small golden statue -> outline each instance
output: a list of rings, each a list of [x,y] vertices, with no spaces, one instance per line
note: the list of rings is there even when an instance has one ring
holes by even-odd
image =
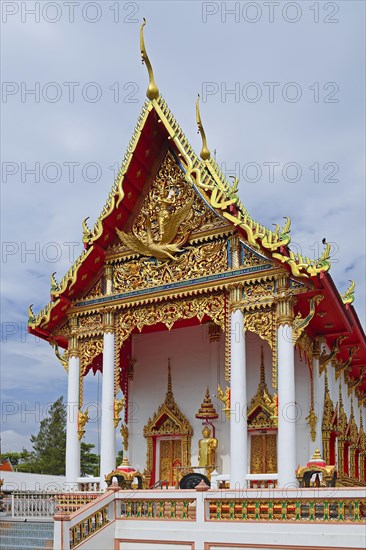
[[[123,446],[125,451],[128,451],[128,438],[129,432],[128,428],[126,424],[122,424],[120,431],[120,433],[123,439]]]
[[[86,409],[84,413],[80,410],[79,409],[78,418],[78,437],[80,441],[82,437],[83,437],[85,433],[85,429],[84,428],[87,423],[89,419],[88,409]]]
[[[218,393],[217,396],[224,404],[226,406],[222,409],[225,414],[227,418],[230,418],[230,388],[227,386],[224,393],[220,385],[218,385],[218,390],[217,388]]]
[[[118,424],[121,419],[121,412],[125,404],[125,398],[123,397],[120,399],[115,399],[114,404],[114,427],[117,428]]]
[[[211,473],[215,467],[216,449],[218,445],[218,440],[211,437],[211,431],[209,427],[205,426],[202,431],[203,439],[200,439],[198,443],[199,447],[198,461],[200,467],[205,467],[208,473]]]

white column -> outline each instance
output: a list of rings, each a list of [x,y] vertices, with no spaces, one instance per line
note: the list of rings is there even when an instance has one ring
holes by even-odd
[[[231,368],[230,393],[230,488],[235,489],[244,489],[246,486],[246,477],[248,464],[247,445],[247,416],[246,393],[246,360],[245,349],[244,318],[243,314],[240,310],[236,310],[231,315],[231,329],[230,333],[231,343]]]
[[[69,356],[68,373],[67,417],[66,432],[66,479],[67,489],[77,489],[77,480],[80,475],[80,442],[78,436],[78,415],[79,407],[80,361],[78,356],[71,351],[71,356]]]
[[[109,317],[109,326],[105,326],[105,330],[103,338],[103,362],[102,387],[101,445],[100,470],[100,482],[101,488],[106,488],[104,477],[116,468],[116,444],[114,422],[114,378],[115,336],[111,325],[113,317]],[[113,314],[104,314],[107,316]]]
[[[292,339],[292,323],[288,324],[282,324],[277,328],[278,356],[278,437],[277,446],[278,468],[278,487],[284,487],[297,486],[297,482],[295,472],[297,466],[296,461],[296,427],[297,409],[295,401],[295,379],[294,356],[294,347]]]
[[[319,375],[319,354],[313,355],[313,366],[312,373],[313,377],[314,399],[314,407],[315,413],[317,417],[316,431],[316,435],[315,442],[311,442],[311,457],[316,449],[319,449],[320,453],[323,454],[322,445],[322,423],[324,407],[324,373],[321,375]]]

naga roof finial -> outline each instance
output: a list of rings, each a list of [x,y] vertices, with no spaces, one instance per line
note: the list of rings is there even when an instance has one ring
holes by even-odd
[[[200,112],[199,105],[200,96],[198,93],[198,97],[196,103],[196,119],[198,128],[198,132],[201,134],[202,144],[202,148],[200,153],[200,157],[204,160],[209,160],[211,156],[210,150],[208,149],[206,137],[205,132],[203,128]]]
[[[87,221],[90,218],[88,217],[83,220],[82,225],[83,234],[82,241],[85,244],[87,244],[89,240],[92,236],[92,233],[90,229],[88,228]]]
[[[349,288],[347,290],[341,297],[344,304],[351,304],[354,302],[355,296],[354,292],[355,290],[355,282],[351,280],[349,280],[350,284]]]
[[[145,46],[143,30],[146,24],[146,20],[147,19],[143,18],[143,22],[140,29],[140,46],[142,61],[143,65],[145,63],[148,71],[149,79],[149,83],[148,88],[146,94],[148,99],[152,100],[158,98],[159,94],[159,90],[156,84],[154,79],[154,75],[151,63],[147,54]]]
[[[32,309],[33,305],[32,303],[28,308],[28,323],[34,323],[35,321],[35,316]]]
[[[50,275],[51,286],[51,292],[57,291],[59,288],[59,286],[55,278],[56,272],[55,272]]]

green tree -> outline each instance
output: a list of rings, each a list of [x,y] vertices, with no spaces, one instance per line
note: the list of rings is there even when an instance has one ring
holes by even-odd
[[[119,450],[116,458],[116,468],[121,465],[121,464],[123,460],[123,450]]]
[[[9,460],[14,470],[18,472],[18,467],[22,467],[29,463],[32,457],[32,454],[24,448],[23,448],[21,452],[9,452],[0,454],[0,461]]]
[[[66,406],[61,395],[52,405],[49,409],[47,416],[41,422],[37,436],[32,434],[30,439],[34,449],[30,453],[24,448],[21,453],[10,452],[0,455],[0,459],[9,459],[14,469],[21,472],[38,473],[58,475],[65,475],[66,437],[66,419],[67,417]],[[83,442],[81,444],[81,476],[90,475],[99,476],[99,456],[92,452],[94,445]],[[118,465],[122,462],[120,454],[117,460]]]
[[[66,406],[63,401],[62,396],[54,402],[50,408],[47,416],[41,421],[39,431],[37,435],[32,435],[30,439],[33,446],[32,458],[30,466],[32,472],[57,475],[65,475],[66,430]]]
[[[94,449],[95,445],[86,443],[81,441],[81,475],[84,476],[88,475],[99,476],[99,456],[91,451]]]

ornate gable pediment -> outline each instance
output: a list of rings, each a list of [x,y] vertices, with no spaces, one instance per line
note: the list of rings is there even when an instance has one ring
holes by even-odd
[[[168,151],[129,231],[117,231],[119,238],[108,248],[106,256],[107,262],[113,265],[113,292],[118,293],[184,280],[192,280],[202,276],[223,272],[228,269],[227,235],[233,231],[228,222],[219,216],[207,205],[193,186],[186,182],[183,168],[179,164],[173,153]]]
[[[202,240],[209,238],[212,233],[216,233],[220,228],[232,231],[232,226],[224,219],[219,216],[201,197],[191,184],[186,181],[184,169],[179,163],[172,151],[168,150],[152,183],[139,212],[135,218],[130,229],[124,232],[118,231],[119,239],[107,249],[107,257],[113,257],[117,254],[123,256],[137,256],[154,257],[158,259],[175,259],[178,252],[187,244],[198,239]]]

